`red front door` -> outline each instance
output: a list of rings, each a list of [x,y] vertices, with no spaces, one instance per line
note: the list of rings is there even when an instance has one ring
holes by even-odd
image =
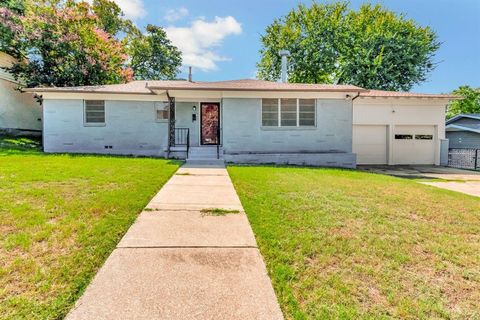
[[[219,103],[201,103],[200,109],[201,115],[201,145],[216,145],[220,143],[219,135],[220,115],[220,107]]]

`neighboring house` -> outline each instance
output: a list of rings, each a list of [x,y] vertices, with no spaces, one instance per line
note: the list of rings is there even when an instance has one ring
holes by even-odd
[[[460,114],[446,121],[446,135],[449,140],[449,144],[450,148],[465,148],[480,149],[480,114]]]
[[[254,80],[235,80],[215,82],[166,81],[136,81],[125,84],[85,87],[28,89],[43,96],[44,124],[44,148],[46,152],[70,152],[144,155],[187,158],[187,136],[189,148],[189,158],[199,154],[205,157],[216,156],[216,152],[209,153],[205,150],[215,150],[218,144],[225,161],[241,163],[284,163],[329,166],[353,168],[357,165],[356,152],[361,163],[401,164],[439,164],[440,140],[444,138],[445,106],[452,97],[445,95],[419,95],[372,91],[349,85],[292,84]]]
[[[10,67],[15,60],[8,54],[0,52],[0,133],[4,131],[15,133],[40,133],[42,128],[41,117],[42,119],[42,113],[40,105],[34,98],[32,93],[22,93],[16,89],[18,83],[14,80],[13,76],[4,70],[5,67]]]

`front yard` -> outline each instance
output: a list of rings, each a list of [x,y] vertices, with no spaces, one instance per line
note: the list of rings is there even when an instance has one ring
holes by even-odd
[[[480,319],[480,199],[462,194],[423,185],[414,181],[357,171],[307,168],[231,166],[228,170],[248,216],[264,258],[280,304],[287,319],[459,318]],[[37,142],[26,139],[0,138],[0,318],[59,319],[66,314],[141,210],[176,170],[178,163],[158,159],[76,155],[46,155],[39,152]]]
[[[329,169],[231,166],[228,170],[248,216],[264,258],[282,309],[287,319],[359,319],[398,318],[421,319],[434,318],[480,319],[480,199],[466,195],[419,184],[415,181],[355,171]]]
[[[65,315],[141,210],[176,170],[179,164],[159,159],[94,156],[45,155],[38,152],[36,143],[27,139],[0,139],[0,319],[59,319]]]

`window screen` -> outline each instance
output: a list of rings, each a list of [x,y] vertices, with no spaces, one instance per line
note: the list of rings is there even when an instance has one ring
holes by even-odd
[[[102,100],[86,100],[85,103],[85,123],[96,124],[101,124],[105,123],[105,102]]]
[[[273,126],[277,127],[278,125],[278,99],[262,99],[262,126]]]
[[[281,98],[283,99],[262,99],[262,126],[283,127],[298,127],[315,126],[316,108],[315,99]]]
[[[280,101],[281,115],[281,126],[297,126],[297,99],[281,99]]]
[[[299,99],[299,126],[314,126],[315,124],[315,99]]]
[[[156,120],[159,121],[164,120],[168,120],[169,118],[169,103],[167,102],[155,102]]]

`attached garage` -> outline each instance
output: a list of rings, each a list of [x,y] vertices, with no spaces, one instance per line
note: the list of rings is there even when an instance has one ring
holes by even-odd
[[[448,95],[419,94],[373,90],[362,94],[353,102],[353,135],[352,144],[353,152],[357,154],[357,165],[440,165],[440,141],[445,138],[445,108],[449,101],[456,98]]]
[[[357,154],[357,164],[386,164],[388,160],[387,155],[387,125],[353,125],[353,152]]]
[[[435,126],[415,126],[399,125],[395,127],[393,143],[393,162],[396,164],[435,164],[435,152],[436,150],[434,136],[435,138]]]

